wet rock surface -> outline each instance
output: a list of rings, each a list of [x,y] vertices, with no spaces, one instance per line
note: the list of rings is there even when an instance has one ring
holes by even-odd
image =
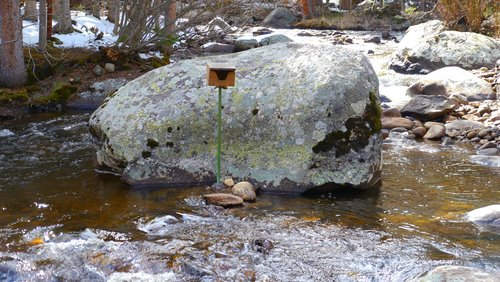
[[[424,276],[415,280],[421,282],[444,281],[467,281],[490,282],[495,282],[500,281],[496,273],[489,273],[477,268],[458,266],[439,266],[428,273]]]
[[[109,79],[104,81],[96,82],[91,86],[89,91],[84,91],[86,92],[72,94],[66,103],[66,106],[70,108],[83,109],[96,109],[103,103],[106,98],[128,82],[128,80],[123,78],[117,78],[115,79]]]

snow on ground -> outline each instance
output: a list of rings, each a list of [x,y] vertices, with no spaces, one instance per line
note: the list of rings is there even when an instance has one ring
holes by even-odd
[[[73,15],[71,19],[77,22],[73,27],[80,32],[75,32],[68,34],[55,34],[53,35],[64,43],[57,46],[64,48],[72,48],[76,47],[93,48],[97,49],[100,46],[107,46],[111,45],[117,41],[118,36],[113,34],[114,24],[106,20],[98,19],[93,16],[80,13]],[[23,21],[23,40],[25,44],[32,45],[37,44],[39,35],[38,30],[38,24],[30,21]],[[101,32],[103,32],[103,38],[100,40],[95,40],[96,36]],[[53,27],[57,22],[53,21]]]

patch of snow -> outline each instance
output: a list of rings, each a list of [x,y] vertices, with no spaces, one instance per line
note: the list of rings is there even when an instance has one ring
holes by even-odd
[[[72,48],[76,47],[97,49],[100,46],[108,46],[113,44],[117,41],[118,36],[113,34],[114,24],[106,20],[99,19],[93,16],[76,12],[72,14],[72,20],[76,21],[76,25],[72,27],[81,32],[75,32],[68,34],[55,34],[53,35],[64,43],[56,46],[66,48]],[[38,28],[38,24],[30,21],[23,21],[23,43],[30,45],[34,45],[38,44],[39,35]],[[96,35],[103,31],[103,39],[95,41]],[[58,23],[53,20],[52,24],[53,26]]]
[[[164,56],[161,54],[162,53],[158,51],[156,52],[140,53],[138,54],[141,59],[146,60],[155,57],[162,59],[163,59]]]

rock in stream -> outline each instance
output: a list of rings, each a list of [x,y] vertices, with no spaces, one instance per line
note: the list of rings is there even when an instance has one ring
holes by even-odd
[[[308,189],[328,183],[344,184],[356,188],[368,188],[379,181],[381,168],[380,105],[378,94],[378,80],[368,59],[359,52],[336,46],[284,43],[233,54],[187,60],[152,71],[121,88],[93,114],[90,120],[90,128],[97,150],[98,164],[121,174],[126,182],[133,185],[145,184],[188,185],[214,182],[217,90],[205,85],[206,62],[224,62],[236,65],[237,71],[236,87],[223,91],[223,175],[230,175],[236,180],[248,180],[265,190],[300,193]]]

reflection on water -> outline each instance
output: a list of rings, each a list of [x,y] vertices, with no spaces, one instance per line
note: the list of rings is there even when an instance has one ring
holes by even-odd
[[[448,264],[473,266],[489,271],[500,271],[500,235],[482,230],[463,220],[464,213],[475,208],[497,203],[499,198],[500,169],[478,165],[470,161],[470,150],[465,146],[443,146],[433,142],[421,143],[396,135],[384,145],[383,187],[356,193],[325,193],[318,196],[260,195],[257,202],[238,209],[225,210],[204,205],[200,196],[207,191],[202,187],[178,189],[164,188],[127,188],[117,177],[95,174],[92,163],[93,152],[86,126],[89,113],[74,113],[61,115],[43,115],[21,122],[0,123],[0,131],[11,133],[0,136],[0,277],[6,275],[14,280],[61,280],[82,279],[101,281],[145,278],[163,280],[280,280],[357,281],[361,280],[400,281],[416,277],[438,265]],[[263,251],[254,240],[272,241],[272,248]]]

